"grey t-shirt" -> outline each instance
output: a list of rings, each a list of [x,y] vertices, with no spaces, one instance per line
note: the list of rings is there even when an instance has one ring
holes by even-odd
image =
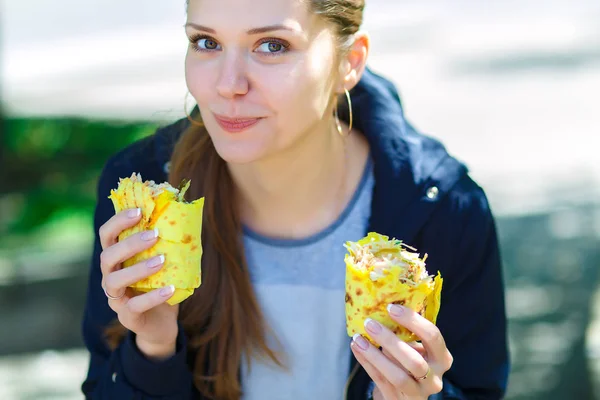
[[[356,241],[367,234],[374,180],[372,162],[369,158],[361,181],[353,197],[338,219],[323,231],[305,239],[293,240],[268,238],[244,229],[244,244],[252,282],[265,317],[285,353],[288,370],[284,370],[268,362],[252,359],[250,371],[242,363],[243,400],[341,399],[349,371],[350,351],[350,339],[346,333],[345,318],[345,268],[344,257],[346,250],[342,245],[347,241]]]

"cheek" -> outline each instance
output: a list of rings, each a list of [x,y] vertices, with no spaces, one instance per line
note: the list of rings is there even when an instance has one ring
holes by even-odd
[[[320,57],[308,56],[277,73],[269,73],[269,84],[265,89],[268,93],[269,102],[273,108],[282,119],[288,122],[294,121],[294,124],[307,125],[322,117],[328,104],[331,91],[330,73],[332,66],[331,60],[326,57]]]
[[[199,105],[207,102],[210,97],[211,88],[214,88],[215,85],[213,81],[216,72],[206,62],[202,63],[199,60],[195,59],[195,55],[191,49],[185,59],[185,78],[187,87],[189,92]]]

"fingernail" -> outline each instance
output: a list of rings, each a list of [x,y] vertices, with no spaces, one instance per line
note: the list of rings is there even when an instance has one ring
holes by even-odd
[[[140,216],[141,214],[141,209],[139,208],[135,208],[137,209],[132,209],[127,212],[127,216],[132,219]]]
[[[141,235],[142,240],[149,241],[150,241],[158,237],[158,230],[156,227],[154,230],[145,232]]]
[[[357,333],[353,336],[353,342],[363,351],[368,349],[369,348],[369,344],[367,340],[361,335]]]
[[[165,259],[164,255],[159,255],[161,256],[151,258],[151,259],[147,261],[147,267],[151,269],[154,268],[156,268],[160,266],[164,263]]]
[[[174,291],[175,290],[174,285],[170,285],[166,287],[165,287],[160,290],[160,295],[164,296],[166,297],[171,295]]]
[[[396,304],[389,304],[387,307],[387,309],[390,315],[396,316],[400,316],[402,315],[404,311],[404,307]]]
[[[364,321],[364,325],[367,330],[374,334],[379,334],[382,330],[382,328],[380,324],[376,321],[370,318],[368,318]]]

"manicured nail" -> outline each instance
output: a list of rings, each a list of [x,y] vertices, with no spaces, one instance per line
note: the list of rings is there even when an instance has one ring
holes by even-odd
[[[400,316],[402,315],[404,311],[404,307],[396,304],[389,304],[387,307],[387,309],[390,315],[396,316]]]
[[[156,227],[154,230],[145,232],[141,235],[142,240],[149,241],[150,241],[158,237],[158,230]]]
[[[166,297],[167,297],[174,293],[175,287],[174,289],[174,285],[170,285],[160,289],[160,295]]]
[[[132,209],[127,212],[127,217],[133,219],[139,217],[141,214],[141,209],[139,208],[135,208],[137,209]]]
[[[364,321],[364,325],[366,329],[370,332],[374,334],[379,334],[382,330],[382,328],[380,324],[376,321],[370,318],[368,318]]]
[[[369,348],[369,344],[367,340],[361,335],[357,333],[353,336],[353,342],[363,351],[368,349]]]
[[[163,255],[159,255],[161,256],[154,257],[148,260],[146,264],[148,268],[152,269],[160,266],[164,263],[165,259],[165,256]]]

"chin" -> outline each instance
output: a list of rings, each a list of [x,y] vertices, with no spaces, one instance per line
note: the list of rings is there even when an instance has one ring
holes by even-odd
[[[259,160],[266,155],[266,149],[262,146],[256,143],[235,143],[219,140],[213,140],[215,148],[220,157],[230,164],[248,164]]]
[[[223,131],[220,126],[207,123],[207,129],[217,152],[222,159],[231,164],[247,164],[255,162],[265,158],[278,149],[272,147],[275,142],[275,134],[270,130],[268,126],[255,127],[245,131],[233,134]]]

